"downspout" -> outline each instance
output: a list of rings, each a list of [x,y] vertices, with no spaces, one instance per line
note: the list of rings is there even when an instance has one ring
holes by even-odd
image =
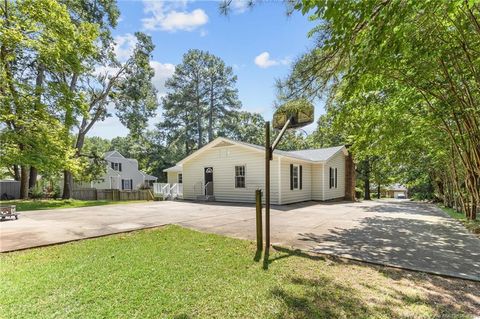
[[[322,175],[322,199],[320,200],[325,201],[325,186],[326,188],[325,181],[325,162],[321,164],[322,166],[322,171],[321,169]]]
[[[281,157],[278,157],[278,204],[281,205],[282,205],[282,186],[281,169]]]

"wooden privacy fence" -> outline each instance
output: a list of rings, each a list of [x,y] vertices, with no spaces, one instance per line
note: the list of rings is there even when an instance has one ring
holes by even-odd
[[[122,191],[115,189],[99,189],[90,188],[86,189],[77,189],[73,190],[72,198],[80,200],[105,200],[116,201],[139,200],[152,200],[154,199],[152,191],[148,189],[144,190]]]
[[[1,180],[0,183],[0,196],[4,195],[9,198],[18,199],[20,196],[20,183],[19,181],[5,180]]]

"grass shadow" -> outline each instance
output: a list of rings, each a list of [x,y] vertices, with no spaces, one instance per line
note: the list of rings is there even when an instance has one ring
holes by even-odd
[[[270,291],[272,297],[280,301],[285,305],[285,313],[281,313],[277,314],[277,318],[293,317],[298,318],[367,318],[376,315],[378,310],[373,309],[366,305],[359,292],[345,285],[337,283],[333,281],[325,276],[320,276],[315,279],[306,278],[295,274],[288,279],[288,284],[282,287],[276,287]],[[384,311],[385,314],[392,315],[388,311]]]
[[[466,313],[480,316],[480,282],[445,277],[418,272],[370,264],[329,255],[309,254],[296,249],[274,246],[275,251],[281,253],[272,258],[268,259],[268,264],[290,257],[299,257],[317,261],[327,261],[331,267],[347,266],[367,268],[390,280],[395,281],[395,285],[389,286],[359,279],[356,285],[339,283],[319,272],[315,279],[302,276],[301,273],[294,273],[290,276],[288,285],[282,285],[271,290],[272,297],[282,301],[287,307],[289,314],[282,313],[278,318],[288,317],[292,314],[297,318],[360,318],[379,317],[395,318],[400,317],[417,318],[415,311],[419,311],[429,305],[433,313],[418,314],[419,318],[427,317],[442,318],[471,318]],[[372,300],[370,295],[383,296],[389,296],[383,299]],[[413,286],[419,290],[414,293],[407,291]],[[289,288],[289,284],[295,285],[295,289]],[[418,295],[418,291],[424,292],[422,296]]]

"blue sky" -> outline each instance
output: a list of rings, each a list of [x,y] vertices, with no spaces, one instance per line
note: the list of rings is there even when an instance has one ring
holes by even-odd
[[[131,1],[119,0],[121,14],[120,21],[114,33],[117,45],[117,55],[126,58],[135,44],[133,35],[134,31],[143,31],[151,36],[156,47],[153,56],[152,65],[156,72],[154,82],[161,96],[166,93],[163,83],[174,72],[174,66],[182,61],[182,55],[189,49],[197,49],[206,50],[224,60],[226,64],[232,66],[238,78],[237,86],[243,108],[249,111],[261,113],[266,119],[271,119],[275,97],[275,79],[282,78],[288,74],[293,60],[312,46],[312,40],[307,38],[308,31],[315,25],[299,13],[286,17],[284,4],[279,1],[265,1],[251,9],[245,7],[245,1],[234,1],[230,15],[226,17],[219,14],[217,1]],[[128,131],[114,116],[95,126],[89,135],[110,138],[127,135]],[[150,119],[151,125],[161,120],[161,106],[155,118]],[[324,110],[320,104],[316,109],[316,118]],[[312,131],[313,125],[305,131]]]

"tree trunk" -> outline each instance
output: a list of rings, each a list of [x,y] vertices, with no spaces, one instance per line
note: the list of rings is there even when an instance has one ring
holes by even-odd
[[[364,200],[371,200],[370,191],[370,165],[369,160],[366,160],[365,163],[364,167],[365,171],[364,172],[364,176],[365,180],[364,181],[365,187],[365,191]]]
[[[20,181],[21,177],[20,174],[20,170],[19,166],[15,164],[14,166],[13,164],[13,176],[15,181]]]
[[[208,139],[210,143],[213,139],[213,118],[214,108],[214,104],[213,87],[211,87],[210,103],[209,116],[208,122],[209,120],[208,129]]]
[[[203,145],[203,131],[201,118],[199,117],[197,121],[198,140],[198,149],[200,149]]]
[[[381,199],[381,188],[380,183],[377,187],[377,199]]]
[[[73,177],[71,172],[66,170],[64,172],[64,186],[62,198],[65,199],[69,199],[72,197],[73,183]]]
[[[34,188],[36,185],[38,173],[36,168],[32,166],[31,168],[30,166],[29,179],[29,189]]]
[[[22,199],[26,199],[28,198],[29,188],[29,170],[27,166],[23,165],[20,168],[20,176],[21,174],[20,183],[20,198]]]
[[[72,198],[73,184],[73,177],[71,172],[65,169],[64,174],[64,185],[62,198],[64,199],[68,199]],[[85,126],[85,120],[83,123],[81,132],[78,133],[76,142],[75,144],[76,152],[75,157],[79,157],[84,144],[85,136],[87,132],[83,130]]]

